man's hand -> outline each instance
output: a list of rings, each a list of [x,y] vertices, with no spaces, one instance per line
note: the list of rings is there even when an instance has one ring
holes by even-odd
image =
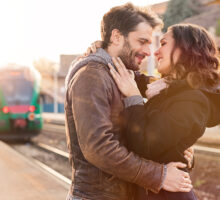
[[[184,156],[185,158],[188,162],[188,168],[192,168],[194,154],[194,150],[193,147],[191,147],[187,149],[184,151]]]
[[[174,192],[187,192],[191,191],[192,187],[192,185],[190,177],[188,173],[178,169],[179,168],[185,168],[186,166],[187,165],[179,162],[172,162],[168,164],[167,165],[167,171],[166,176],[164,180],[163,186],[162,188],[167,191]]]

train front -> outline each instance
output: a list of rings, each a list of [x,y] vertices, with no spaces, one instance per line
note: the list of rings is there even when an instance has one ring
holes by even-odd
[[[41,107],[39,103],[40,77],[39,73],[34,69],[28,67],[10,66],[0,71],[0,134],[0,139],[22,139],[26,140],[38,134],[42,128],[42,116]]]

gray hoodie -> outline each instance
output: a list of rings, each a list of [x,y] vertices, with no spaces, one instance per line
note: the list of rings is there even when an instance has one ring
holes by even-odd
[[[93,53],[86,57],[79,60],[75,60],[72,62],[66,78],[65,83],[66,88],[70,81],[77,71],[90,62],[93,61],[104,64],[105,64],[107,68],[109,62],[110,63],[111,63],[113,67],[114,65],[112,61],[111,57],[104,49],[100,48],[95,52],[97,53]]]

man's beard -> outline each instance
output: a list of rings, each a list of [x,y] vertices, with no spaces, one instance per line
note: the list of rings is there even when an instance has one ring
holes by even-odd
[[[128,69],[135,71],[139,70],[139,65],[135,64],[135,56],[136,54],[134,50],[132,50],[131,45],[130,45],[128,40],[125,37],[125,42],[121,51],[118,56],[118,58],[119,56],[126,67]]]

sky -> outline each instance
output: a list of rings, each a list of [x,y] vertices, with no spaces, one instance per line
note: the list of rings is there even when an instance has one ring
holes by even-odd
[[[111,7],[124,4],[128,1],[138,6],[149,5],[165,1],[163,0],[84,0],[6,0],[4,1],[0,1],[0,57],[0,66],[10,63],[15,63],[23,65],[32,65],[34,60],[37,60],[41,58],[46,58],[54,62],[59,62],[59,58],[60,54],[79,54],[85,52],[87,48],[92,42],[101,38],[100,33],[100,24],[102,17]]]

